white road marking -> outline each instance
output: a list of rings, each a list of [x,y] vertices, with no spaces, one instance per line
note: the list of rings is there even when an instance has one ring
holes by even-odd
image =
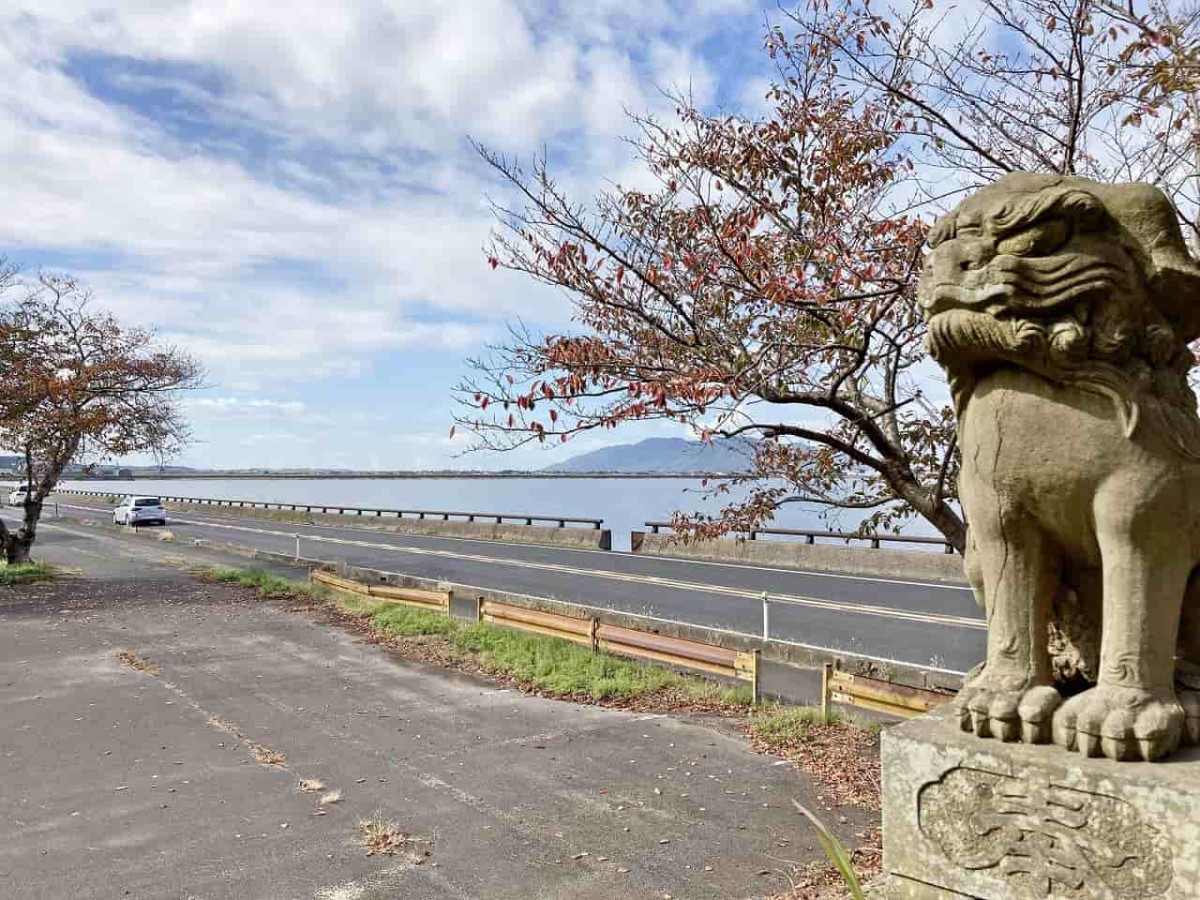
[[[306,534],[304,540],[390,552],[461,560],[595,578],[716,594],[761,601],[762,591],[676,580],[660,577],[581,568],[552,563],[525,561],[427,548],[410,547],[384,543]],[[847,613],[950,626],[986,630],[984,619],[930,613],[792,595],[770,594],[770,602]],[[194,518],[178,520],[198,526],[289,539],[293,539],[295,532],[220,523]],[[92,508],[62,504],[67,508],[103,512]]]

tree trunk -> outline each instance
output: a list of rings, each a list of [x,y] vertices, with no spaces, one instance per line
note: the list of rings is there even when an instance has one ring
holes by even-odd
[[[28,562],[31,548],[36,538],[36,530],[43,506],[43,500],[27,499],[24,505],[24,516],[21,526],[14,532],[6,530],[2,533],[5,559],[8,564],[16,564]]]
[[[924,513],[925,518],[939,530],[949,544],[956,550],[959,555],[964,555],[966,544],[967,525],[959,515],[946,503],[942,502],[937,504],[930,510]]]
[[[939,531],[948,543],[960,555],[965,555],[967,532],[967,525],[953,507],[943,500],[935,500],[927,490],[914,482],[905,479],[889,481],[897,497],[906,502]]]

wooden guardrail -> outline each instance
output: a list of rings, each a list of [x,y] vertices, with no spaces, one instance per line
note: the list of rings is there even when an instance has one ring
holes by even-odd
[[[593,652],[606,652],[651,660],[671,666],[693,670],[749,683],[755,703],[759,698],[759,651],[737,651],[718,646],[626,627],[605,624],[595,617],[570,616],[525,606],[480,599],[476,606],[476,620],[487,623],[559,638],[590,647]],[[322,569],[314,569],[310,576],[313,582],[358,595],[433,609],[449,615],[452,593],[429,591],[390,585],[367,585]]]
[[[953,699],[953,695],[889,682],[861,675],[852,674],[835,669],[832,664],[824,664],[822,679],[822,713],[828,715],[831,703],[835,702],[905,718],[916,716],[929,711]]]
[[[326,570],[315,569],[310,572],[310,578],[313,583],[322,584],[342,591],[372,598],[385,602],[400,603],[449,614],[452,592],[433,591],[389,585],[369,585],[339,576]]]
[[[598,518],[506,513],[370,508],[336,504],[307,504],[267,501],[169,496],[156,494],[162,501],[234,508],[256,508],[268,510],[315,512],[331,514],[384,517],[451,520],[462,519],[468,522],[491,521],[501,525],[506,522],[530,525],[541,522],[555,523],[560,529],[572,525],[587,526],[597,530],[601,529],[604,519]],[[111,491],[89,491],[70,489],[59,489],[55,493],[79,496],[118,497],[130,495]]]
[[[882,544],[886,542],[943,546],[945,554],[955,553],[953,546],[941,538],[922,536],[890,535],[860,532],[818,531],[777,528],[766,528],[742,532],[751,541],[757,540],[758,535],[775,535],[805,538],[805,544],[815,544],[817,539],[836,539],[848,543],[852,541],[869,541],[872,549],[880,549]],[[648,521],[643,524],[654,534],[660,533],[660,529],[673,529],[672,523],[665,521]]]

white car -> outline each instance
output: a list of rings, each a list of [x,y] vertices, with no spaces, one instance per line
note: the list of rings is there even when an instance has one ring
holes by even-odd
[[[159,497],[131,496],[126,498],[113,511],[113,524],[120,524],[136,526],[152,524],[163,525],[167,523],[166,514]]]
[[[28,484],[20,484],[13,488],[8,497],[8,504],[12,506],[23,506],[28,496],[29,488]]]

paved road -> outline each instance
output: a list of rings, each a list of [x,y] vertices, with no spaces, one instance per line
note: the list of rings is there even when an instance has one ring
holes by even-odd
[[[816,787],[805,774],[752,751],[731,726],[713,728],[670,716],[642,715],[546,700],[390,656],[387,650],[224,585],[202,585],[157,563],[173,546],[89,529],[47,529],[41,555],[83,572],[54,584],[0,589],[0,803],[5,821],[0,849],[0,897],[28,900],[229,900],[472,900],[615,900],[669,896],[699,900],[759,896],[785,890],[790,869],[821,858],[811,832],[791,808],[791,797],[819,810]],[[378,811],[417,839],[409,854],[367,857],[357,839],[357,823]],[[875,817],[851,806],[823,814],[848,843]],[[318,794],[300,792],[299,779],[318,779],[344,799],[321,808]],[[121,649],[156,666],[157,675],[120,664]]]
[[[631,554],[498,543],[486,541],[395,534],[359,528],[282,524],[259,519],[172,513],[170,528],[178,537],[225,541],[278,552],[293,553],[300,533],[302,555],[403,574],[513,592],[751,634],[762,634],[762,592],[770,594],[770,638],[962,673],[983,658],[985,646],[984,622],[969,590],[964,587],[639,556]],[[107,521],[112,511],[85,500],[58,504],[65,515]]]

